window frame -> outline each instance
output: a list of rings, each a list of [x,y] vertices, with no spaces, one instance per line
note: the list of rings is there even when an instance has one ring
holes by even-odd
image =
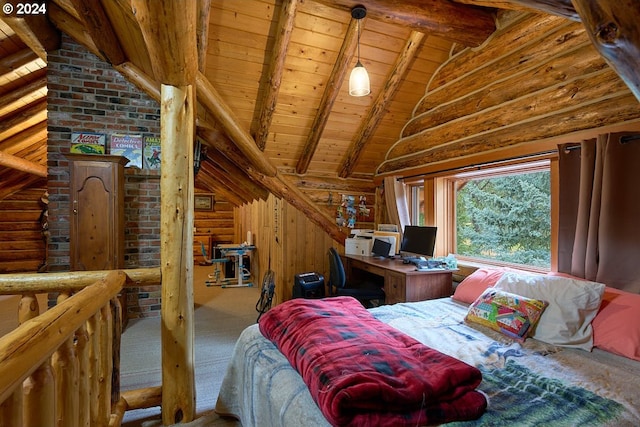
[[[424,211],[425,225],[436,225],[439,230],[436,246],[435,256],[454,254],[458,260],[460,264],[477,267],[490,266],[510,267],[528,271],[544,273],[555,269],[557,256],[557,195],[557,156],[548,155],[531,159],[517,159],[502,163],[498,162],[464,169],[445,171],[427,176],[415,177],[409,181],[404,181],[410,189],[407,193],[410,199],[414,199],[414,188],[422,186],[425,197],[424,206],[433,210],[430,214]],[[529,265],[509,263],[502,261],[458,255],[456,251],[456,220],[457,216],[456,207],[457,188],[460,183],[471,179],[488,178],[540,171],[549,171],[551,182],[551,263],[550,268],[545,268]],[[413,222],[413,208],[416,203],[412,200],[408,200],[409,204]],[[432,194],[432,201],[426,199]]]

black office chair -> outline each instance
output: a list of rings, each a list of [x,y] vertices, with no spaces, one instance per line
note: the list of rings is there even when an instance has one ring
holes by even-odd
[[[379,305],[384,303],[385,295],[383,288],[378,285],[370,283],[350,284],[346,284],[346,276],[343,264],[339,254],[336,249],[332,247],[328,252],[330,268],[329,293],[330,296],[350,296],[355,298],[363,304],[366,308],[370,308],[374,306],[373,301],[377,301]]]

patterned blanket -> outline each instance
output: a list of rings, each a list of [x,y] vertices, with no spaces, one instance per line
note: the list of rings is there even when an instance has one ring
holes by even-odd
[[[475,390],[482,378],[480,370],[452,357],[428,347],[396,329],[376,319],[354,299],[347,296],[320,300],[295,299],[279,305],[265,314],[259,321],[260,332],[275,344],[300,374],[307,385],[312,397],[329,422],[334,425],[369,426],[408,426],[440,424],[446,422],[478,419],[486,409],[486,398]]]

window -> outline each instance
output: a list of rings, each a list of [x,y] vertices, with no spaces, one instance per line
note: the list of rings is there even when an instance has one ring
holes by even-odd
[[[549,159],[524,164],[504,166],[457,173],[425,181],[433,182],[437,199],[435,203],[436,219],[440,237],[436,252],[442,256],[452,252],[461,260],[487,264],[526,266],[536,270],[548,270],[551,266],[551,176]],[[415,210],[424,205],[425,188],[415,181],[411,187],[411,199],[412,223],[418,218],[424,218],[424,212],[415,215]]]
[[[411,191],[410,214],[411,224],[421,226],[425,225],[424,202],[424,187],[415,185],[410,187]]]

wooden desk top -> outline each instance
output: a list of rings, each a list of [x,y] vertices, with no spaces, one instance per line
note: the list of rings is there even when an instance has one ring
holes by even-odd
[[[349,260],[359,262],[372,266],[408,275],[436,274],[451,273],[456,270],[435,269],[429,270],[417,270],[416,266],[412,264],[403,264],[401,257],[391,258],[382,258],[373,256],[353,255],[344,255]]]

